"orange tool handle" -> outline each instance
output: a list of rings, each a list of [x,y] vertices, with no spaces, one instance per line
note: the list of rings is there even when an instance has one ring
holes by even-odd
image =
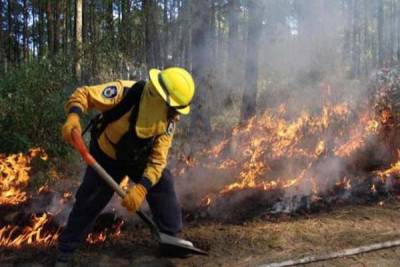
[[[98,162],[94,158],[89,152],[80,134],[77,130],[73,129],[71,135],[72,135],[73,145],[79,152],[86,163],[110,186],[121,198],[125,198],[126,193],[114,180]],[[157,225],[145,214],[139,210],[136,212],[143,221],[149,226],[153,234],[157,240],[160,240],[160,233]]]
[[[84,160],[89,166],[93,166],[96,162],[96,161],[93,157],[89,152],[79,132],[75,129],[73,129],[71,135],[72,135],[73,145],[75,148],[81,155]]]

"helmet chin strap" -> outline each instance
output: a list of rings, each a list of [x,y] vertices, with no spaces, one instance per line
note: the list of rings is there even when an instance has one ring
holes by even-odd
[[[169,107],[168,111],[168,115],[167,116],[168,120],[178,121],[180,116],[180,114],[175,108]]]

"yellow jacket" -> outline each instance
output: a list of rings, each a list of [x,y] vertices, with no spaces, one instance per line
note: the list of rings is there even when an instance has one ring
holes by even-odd
[[[142,94],[140,102],[138,118],[135,129],[138,136],[141,138],[155,137],[151,153],[146,165],[143,176],[149,179],[152,185],[156,184],[160,178],[163,170],[167,163],[167,155],[172,142],[174,125],[169,124],[167,117],[167,107],[165,101],[155,93],[146,85]],[[117,80],[117,81],[91,86],[85,86],[77,88],[66,103],[65,108],[67,113],[77,108],[83,112],[93,109],[103,112],[112,108],[120,102],[124,96],[124,90],[131,88],[135,81]],[[129,130],[129,120],[132,109],[130,111],[117,120],[109,124],[98,139],[98,143],[101,150],[111,158],[116,159],[116,152],[109,140],[115,144]]]

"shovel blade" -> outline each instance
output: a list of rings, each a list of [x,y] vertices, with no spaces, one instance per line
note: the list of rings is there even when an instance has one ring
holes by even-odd
[[[190,254],[204,255],[208,255],[209,254],[205,251],[195,247],[192,242],[179,238],[169,235],[160,232],[159,237],[159,243],[161,251],[162,251],[166,254],[177,257],[186,257]]]

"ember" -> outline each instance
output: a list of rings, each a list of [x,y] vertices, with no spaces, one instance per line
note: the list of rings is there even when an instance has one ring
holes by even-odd
[[[116,216],[115,213],[104,213],[99,216],[94,226],[93,232],[88,235],[85,241],[90,244],[98,244],[104,242],[108,238],[116,239],[120,236],[121,232],[121,228],[124,224],[124,221]]]

